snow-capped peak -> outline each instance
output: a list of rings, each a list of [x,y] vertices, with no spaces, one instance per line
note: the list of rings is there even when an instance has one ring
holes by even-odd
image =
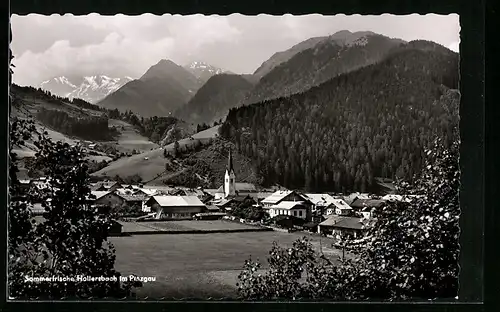
[[[220,74],[226,72],[226,70],[216,67],[201,61],[193,61],[184,67],[192,73],[198,78],[203,78],[207,79],[212,76]]]
[[[45,90],[47,90],[57,95],[70,98],[80,98],[89,102],[94,103],[98,102],[109,94],[115,91],[125,84],[134,79],[128,76],[117,78],[110,77],[106,75],[92,75],[74,79],[73,82],[64,76],[56,77],[52,79],[44,81],[38,86]],[[80,81],[77,83],[74,81]]]

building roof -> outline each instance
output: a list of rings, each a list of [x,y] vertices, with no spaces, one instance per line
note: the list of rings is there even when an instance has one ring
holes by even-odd
[[[354,229],[359,229],[357,230],[365,229],[366,225],[363,223],[361,218],[352,217],[340,216],[329,216],[327,220],[324,221],[319,224],[321,226],[326,226],[335,228]]]
[[[344,200],[340,199],[334,199],[333,202],[333,206],[334,204],[335,208],[346,209],[352,209]]]
[[[334,197],[328,194],[305,194],[314,205],[321,206],[327,206],[332,205],[335,199]]]
[[[343,198],[346,203],[350,205],[352,203],[357,199],[370,199],[369,195],[365,193],[362,193],[356,192],[354,193],[349,194],[351,195],[346,196]]]
[[[269,196],[265,198],[262,202],[266,203],[270,203],[272,204],[277,203],[283,199],[287,196],[293,193],[293,191],[287,190],[283,191],[277,191],[273,193]]]
[[[155,201],[162,207],[189,207],[194,206],[201,207],[205,207],[205,206],[200,200],[197,196],[152,196],[148,201],[154,200]]]
[[[130,195],[126,195],[120,194],[117,196],[119,196],[125,200],[125,201],[130,202],[138,201],[142,201],[148,198],[144,196]]]
[[[288,210],[296,208],[302,208],[299,206],[302,206],[303,208],[304,202],[296,201],[281,201],[281,202],[277,204],[270,207],[270,208],[277,209],[286,209]]]
[[[372,207],[377,208],[382,206],[385,202],[384,200],[370,199],[364,199],[356,198],[351,204],[352,207],[357,208]]]
[[[204,192],[213,196],[220,191],[217,190],[219,189],[204,189]]]
[[[95,196],[95,197],[94,201],[95,200],[99,199],[107,195],[112,193],[113,192],[105,191],[91,191],[91,194]]]
[[[224,198],[226,199],[222,199],[218,201],[214,202],[214,206],[215,205],[219,207],[223,207],[228,204],[234,201],[234,199],[232,198]]]

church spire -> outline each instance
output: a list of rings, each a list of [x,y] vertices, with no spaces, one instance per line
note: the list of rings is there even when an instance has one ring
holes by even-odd
[[[231,147],[229,150],[228,165],[227,169],[229,173],[234,172],[232,157],[232,152]]]

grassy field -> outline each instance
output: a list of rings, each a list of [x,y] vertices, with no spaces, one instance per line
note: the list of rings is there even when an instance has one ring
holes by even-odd
[[[205,220],[201,221],[183,220],[177,221],[162,221],[158,222],[154,221],[140,222],[126,222],[120,221],[123,227],[121,232],[149,231],[170,231],[206,231],[229,230],[245,230],[258,228],[258,227],[251,225],[233,222],[218,220]]]
[[[94,173],[95,176],[105,176],[113,177],[117,175],[124,177],[131,176],[138,174],[145,181],[149,181],[154,179],[165,170],[165,159],[163,155],[163,148],[155,148],[155,149],[131,156],[131,157],[122,158],[110,163],[108,166]],[[205,142],[211,138],[215,138],[219,126],[216,126],[192,135],[194,140],[198,140]],[[187,138],[182,140],[178,141],[180,146],[193,143],[193,140]],[[165,147],[168,151],[172,152],[174,147],[174,142]]]
[[[237,276],[241,272],[244,262],[250,257],[261,260],[264,269],[267,268],[267,259],[273,240],[284,246],[291,246],[293,242],[305,234],[273,232],[249,232],[245,233],[156,235],[141,235],[126,237],[114,237],[110,238],[116,249],[116,263],[115,268],[124,275],[134,274],[147,277],[156,277],[156,281],[147,283],[142,287],[138,289],[136,294],[138,298],[165,298],[170,299],[193,298],[203,299],[212,298],[235,298],[237,294],[236,290]],[[341,255],[339,251],[329,248],[332,240],[321,238],[321,244],[318,237],[312,236],[313,247],[319,251],[321,245],[324,255],[336,256]]]

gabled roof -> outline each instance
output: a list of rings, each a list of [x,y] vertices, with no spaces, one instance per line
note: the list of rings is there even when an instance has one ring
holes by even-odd
[[[294,193],[300,197],[303,198],[304,201],[308,201],[309,203],[309,199],[307,197],[290,190],[287,190],[283,191],[277,191],[272,194],[264,199],[265,200],[262,200],[263,203],[274,204],[278,203],[279,202],[291,194]]]
[[[270,207],[270,208],[279,209],[285,209],[289,210],[297,208],[303,208],[304,202],[296,201],[282,201],[277,204]]]
[[[314,205],[323,206],[324,206],[326,207],[334,203],[335,198],[334,197],[328,194],[305,194]]]
[[[113,192],[105,191],[91,191],[91,194],[95,196],[95,197],[94,201],[95,200],[99,199],[107,195],[112,193]]]
[[[334,199],[333,202],[333,206],[334,204],[335,208],[346,209],[352,209],[344,200],[340,199]]]
[[[201,207],[205,207],[205,205],[201,202],[197,196],[153,196],[147,201],[149,202],[153,200],[157,202],[161,207],[189,207],[194,206]]]
[[[269,196],[265,198],[262,202],[267,203],[276,203],[278,202],[287,196],[293,193],[293,191],[287,190],[285,191],[277,191],[273,193]]]
[[[130,195],[126,195],[118,194],[118,196],[119,196],[125,200],[125,201],[129,202],[142,201],[148,198],[145,196]]]
[[[329,216],[327,220],[324,221],[319,224],[321,226],[327,226],[335,228],[354,229],[359,229],[357,230],[365,229],[366,225],[362,222],[362,218],[349,217],[341,216]]]
[[[372,207],[377,208],[382,206],[385,202],[384,200],[370,199],[360,199],[358,198],[351,203],[351,207],[356,208]]]

